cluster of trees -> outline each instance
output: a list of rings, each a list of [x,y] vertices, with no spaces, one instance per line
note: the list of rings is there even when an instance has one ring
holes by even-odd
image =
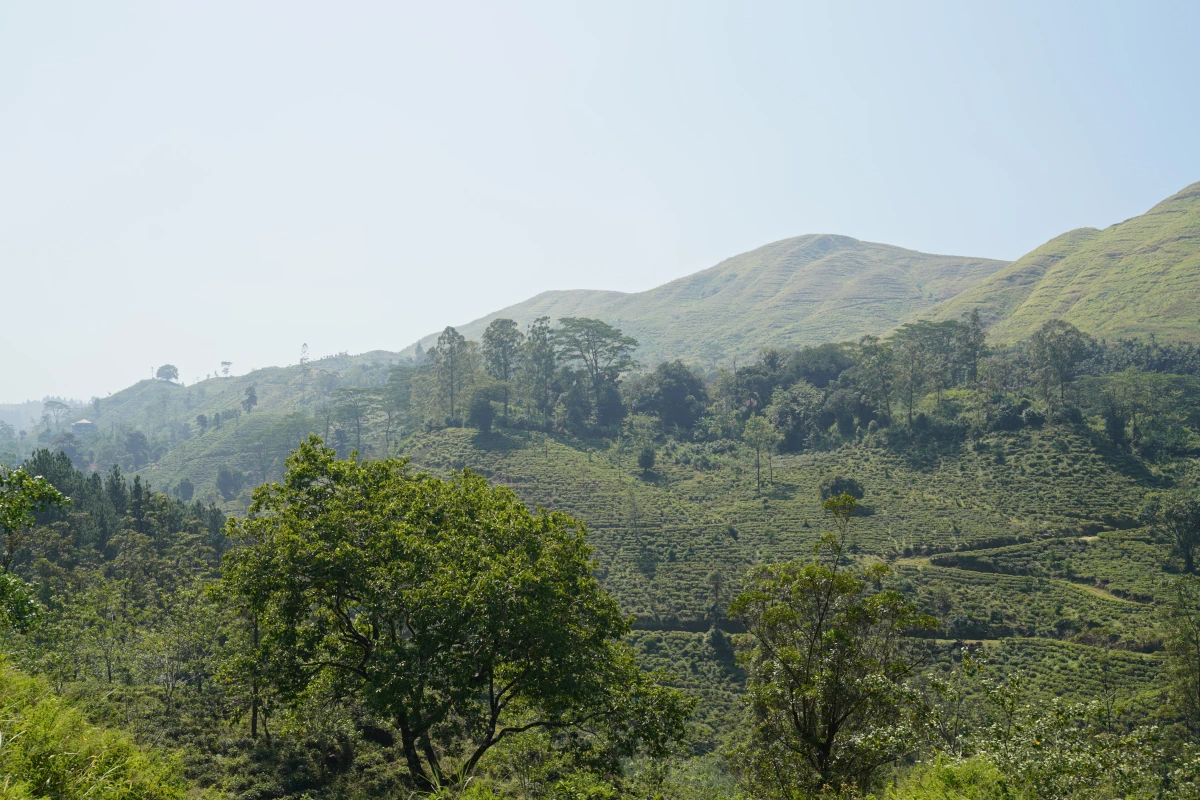
[[[281,475],[287,453],[312,432],[318,434],[344,459],[352,450],[371,458],[392,456],[412,432],[450,426],[525,428],[610,441],[649,477],[666,447],[689,462],[703,466],[724,453],[750,451],[759,484],[773,478],[772,453],[827,449],[877,433],[882,443],[902,445],[914,439],[959,441],[991,431],[1089,420],[1105,429],[1114,444],[1149,458],[1188,452],[1192,431],[1200,428],[1200,410],[1190,399],[1200,386],[1196,379],[1156,370],[1192,370],[1196,348],[1131,341],[1097,342],[1063,321],[1051,320],[1026,341],[1003,349],[990,344],[977,313],[959,321],[909,323],[888,336],[789,350],[764,348],[751,363],[705,374],[675,360],[642,371],[635,359],[638,342],[600,319],[537,319],[523,330],[512,319],[494,319],[476,343],[449,326],[416,362],[397,365],[349,364],[343,374],[305,364],[298,411],[282,416],[269,415],[241,434],[240,417],[259,413],[259,386],[245,386],[234,408],[198,414],[190,423],[167,419],[153,435],[132,427],[78,437],[62,429],[63,410],[48,402],[39,443],[67,454],[80,469],[104,469],[112,463],[136,471],[161,458],[174,444],[232,423],[239,427],[234,453],[204,481],[206,496],[249,503],[242,489]],[[0,428],[0,451],[17,452],[15,435]]]
[[[446,481],[413,472],[404,461],[344,461],[314,438],[290,457],[283,483],[256,489],[252,516],[227,522],[217,509],[171,499],[114,470],[106,476],[80,474],[64,456],[40,450],[21,470],[0,470],[0,523],[5,557],[0,563],[0,654],[46,677],[55,688],[88,695],[97,713],[120,721],[145,741],[185,750],[188,776],[202,785],[272,796],[341,787],[348,794],[375,796],[464,785],[477,772],[529,767],[521,759],[538,758],[542,782],[611,786],[635,756],[664,757],[684,741],[693,701],[639,669],[623,639],[631,623],[594,578],[583,525],[561,513],[530,512],[513,494],[467,472]]]
[[[64,458],[41,450],[24,470],[0,471],[0,522],[5,558],[0,564],[0,618],[6,655],[58,687],[90,692],[97,710],[123,720],[144,740],[176,747],[186,741],[185,769],[199,784],[272,796],[329,791],[337,795],[462,791],[490,796],[515,779],[525,795],[555,797],[665,796],[648,765],[634,782],[629,766],[652,764],[685,746],[694,701],[638,668],[622,639],[630,624],[594,578],[583,525],[560,512],[531,512],[509,492],[465,471],[447,480],[413,472],[404,460],[346,461],[314,438],[291,456],[283,482],[256,489],[251,516],[226,522],[217,510],[170,499],[118,473],[84,476]],[[1200,577],[1182,576],[1163,605],[1171,699],[1154,726],[1129,726],[1102,702],[1087,706],[1037,702],[1017,676],[998,680],[964,648],[949,672],[930,672],[930,642],[914,635],[937,626],[908,596],[889,587],[887,566],[850,555],[858,482],[833,475],[821,489],[830,529],[808,560],[756,567],[728,611],[747,631],[740,659],[747,681],[747,714],[725,757],[744,791],[759,798],[946,797],[937,787],[956,788],[963,796],[1189,797],[1200,785]],[[1163,499],[1156,520],[1196,514]]]
[[[632,356],[638,342],[603,321],[585,318],[562,318],[555,328],[544,316],[531,323],[523,333],[513,319],[494,319],[478,342],[468,341],[452,327],[447,327],[424,356],[424,363],[412,380],[411,405],[432,425],[461,425],[464,418],[473,426],[488,429],[494,420],[493,402],[499,404],[504,423],[546,428],[555,425],[577,431],[612,428],[625,414],[618,386],[623,375],[637,365]],[[519,410],[519,420],[510,420],[511,410]]]

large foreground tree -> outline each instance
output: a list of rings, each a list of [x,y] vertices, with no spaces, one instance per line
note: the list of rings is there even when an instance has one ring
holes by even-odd
[[[289,458],[283,483],[257,488],[248,518],[229,522],[228,534],[244,544],[230,553],[223,584],[256,626],[257,642],[239,663],[244,682],[293,700],[327,692],[393,723],[414,785],[422,789],[464,781],[491,746],[536,728],[554,730],[565,740],[586,741],[615,758],[641,750],[657,755],[682,734],[690,703],[640,671],[622,640],[629,622],[594,579],[583,525],[561,513],[531,512],[510,492],[466,471],[448,481],[411,471],[406,461],[342,462],[314,436]]]

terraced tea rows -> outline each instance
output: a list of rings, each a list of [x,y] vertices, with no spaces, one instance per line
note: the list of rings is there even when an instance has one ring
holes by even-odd
[[[1169,546],[1153,541],[1148,532],[1143,529],[1130,532],[1107,532],[1090,537],[1052,539],[998,548],[947,554],[931,558],[931,564],[966,570],[1024,576],[1039,576],[1059,578],[1100,587],[1119,597],[1149,602],[1161,594],[1164,579],[1168,576],[1163,567],[1168,562]]]
[[[953,638],[995,639],[1009,637],[1077,638],[1095,642],[1117,639],[1125,647],[1133,649],[1154,649],[1160,644],[1153,625],[1153,609],[1147,605],[1093,594],[1085,587],[1057,579],[984,573],[909,562],[897,563],[893,580],[896,588],[914,597],[925,612],[936,615],[941,623],[941,634]]]
[[[1112,530],[1130,527],[1146,492],[1161,482],[1149,469],[1083,431],[1057,428],[991,435],[978,443],[887,448],[873,436],[835,451],[774,457],[757,492],[751,451],[731,444],[698,465],[699,446],[669,444],[650,473],[639,472],[630,454],[527,432],[507,431],[484,435],[459,428],[413,436],[405,451],[419,468],[442,472],[469,467],[515,490],[527,503],[567,512],[587,523],[601,581],[637,621],[632,640],[645,667],[669,669],[675,684],[701,696],[700,739],[710,746],[735,716],[741,684],[729,635],[708,632],[752,565],[808,557],[827,523],[817,488],[829,473],[851,475],[864,486],[863,513],[854,519],[852,549],[859,559],[883,559],[894,563],[892,582],[940,620],[935,661],[946,665],[955,640],[986,640],[995,675],[1022,674],[1037,684],[1038,696],[1091,697],[1096,681],[1116,682],[1132,702],[1151,708],[1158,689],[1157,656],[1143,654],[1161,647],[1152,599],[1164,573],[1165,546],[1153,542],[1145,530]]]
[[[1166,688],[1162,676],[1162,659],[1160,655],[1110,650],[1048,639],[1013,638],[985,644],[983,654],[991,666],[984,669],[1000,677],[1011,678],[1019,675],[1034,696],[1046,699],[1059,697],[1072,702],[1111,701],[1119,715],[1134,713],[1139,719],[1152,718],[1163,707]]]

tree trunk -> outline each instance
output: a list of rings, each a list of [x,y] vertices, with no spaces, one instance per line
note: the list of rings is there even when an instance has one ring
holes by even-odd
[[[412,780],[418,788],[424,791],[429,791],[436,788],[433,782],[429,778],[420,759],[415,738],[408,729],[408,726],[401,720],[397,720],[397,727],[400,731],[402,746],[406,763]]]

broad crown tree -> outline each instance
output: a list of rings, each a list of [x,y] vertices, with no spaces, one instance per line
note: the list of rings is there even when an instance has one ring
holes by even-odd
[[[614,758],[641,749],[659,755],[682,733],[690,704],[640,671],[622,640],[630,625],[594,578],[583,525],[560,512],[530,511],[507,489],[493,487],[467,470],[448,481],[410,471],[407,461],[342,462],[314,436],[289,458],[283,482],[257,488],[248,518],[228,523],[228,535],[243,544],[229,554],[223,587],[257,624],[258,642],[234,670],[244,682],[270,687],[287,701],[321,691],[363,706],[394,725],[413,784],[424,790],[465,780],[488,750],[508,738],[539,729],[576,737],[603,738]]]

